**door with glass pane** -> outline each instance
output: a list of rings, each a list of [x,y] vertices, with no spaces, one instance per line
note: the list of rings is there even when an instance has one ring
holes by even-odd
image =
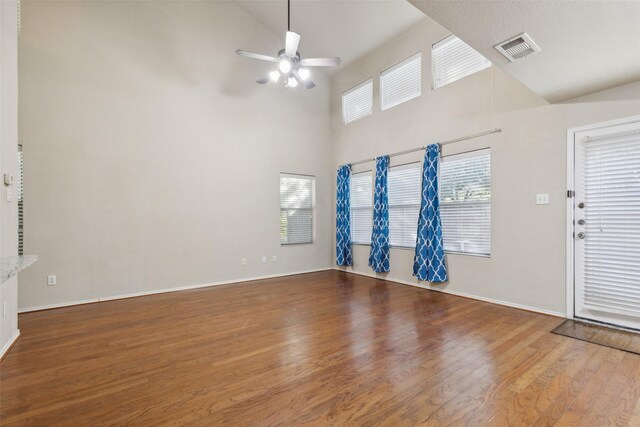
[[[640,122],[575,133],[575,176],[574,221],[575,289],[574,313],[576,317],[632,328],[640,329]]]

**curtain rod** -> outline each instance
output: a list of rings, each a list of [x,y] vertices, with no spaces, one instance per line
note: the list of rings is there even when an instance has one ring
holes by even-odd
[[[496,128],[494,129],[463,137],[449,140],[437,143],[437,144],[442,145],[458,142],[475,138],[496,133],[500,133],[502,129]],[[427,146],[422,146],[414,148],[389,154],[390,157],[401,155],[423,150],[427,148]],[[363,164],[371,161],[375,161],[375,158],[369,158],[367,159],[349,163],[352,165]]]

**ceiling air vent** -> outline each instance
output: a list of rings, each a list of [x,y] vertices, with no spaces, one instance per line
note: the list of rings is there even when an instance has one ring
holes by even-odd
[[[496,45],[494,47],[511,62],[524,58],[541,50],[529,36],[525,32],[518,35]]]

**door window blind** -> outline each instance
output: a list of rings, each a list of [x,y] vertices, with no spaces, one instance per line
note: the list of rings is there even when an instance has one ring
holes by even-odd
[[[311,243],[314,241],[315,229],[314,225],[315,207],[315,178],[310,176],[287,174],[282,173],[280,176],[280,240],[282,245],[293,244]]]
[[[344,124],[348,124],[358,119],[372,114],[373,102],[373,83],[372,78],[343,93],[342,98],[343,119]]]
[[[416,243],[418,221],[421,199],[421,167],[420,163],[413,163],[405,165],[393,167],[389,168],[388,181],[389,223],[389,237],[391,246],[399,247],[414,248]]]
[[[444,247],[446,251],[483,255],[490,255],[491,227],[491,196],[490,173],[490,151],[487,149],[463,154],[443,157],[440,166],[439,192],[441,219],[443,233]]]
[[[491,66],[492,63],[453,34],[432,46],[432,70],[433,84],[434,90],[482,70]]]
[[[631,135],[589,141],[584,144],[584,231],[586,235],[584,242],[584,304],[592,309],[637,316],[640,310],[640,136],[636,133]]]
[[[352,243],[359,244],[370,244],[372,228],[372,175],[370,171],[353,174],[351,180],[350,206],[351,222],[351,237]]]
[[[421,53],[419,53],[384,71],[380,75],[381,109],[385,110],[421,95]]]

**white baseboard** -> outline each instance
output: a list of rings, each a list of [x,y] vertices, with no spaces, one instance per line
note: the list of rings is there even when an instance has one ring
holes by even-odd
[[[466,293],[431,287],[398,279],[381,277],[377,276],[373,273],[358,272],[334,267],[335,270],[344,272],[378,279],[428,290],[445,293],[458,296],[481,301],[509,307],[537,313],[563,318],[567,317],[565,313],[558,312],[519,304],[509,302],[480,296]]]
[[[129,298],[172,292],[209,287],[248,282],[259,280],[281,277],[325,271],[334,269],[331,267],[302,271],[245,278],[214,282],[202,284],[189,285],[163,289],[146,291],[126,294],[82,300],[31,307],[23,308],[18,308],[18,313],[24,313],[43,310],[66,307],[91,303],[101,302]]]
[[[21,330],[17,329],[10,338],[7,342],[2,348],[0,352],[0,360],[1,360],[13,345],[16,341],[20,335],[20,331]]]

